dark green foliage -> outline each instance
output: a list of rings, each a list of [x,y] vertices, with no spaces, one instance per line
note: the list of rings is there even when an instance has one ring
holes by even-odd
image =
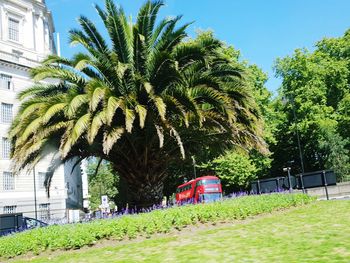
[[[242,197],[208,204],[191,205],[187,206],[170,208],[165,210],[157,210],[150,213],[135,215],[124,216],[116,219],[103,220],[99,220],[89,223],[76,224],[59,226],[59,225],[33,230],[7,237],[0,238],[0,259],[10,258],[30,252],[38,254],[45,250],[74,249],[80,248],[87,245],[94,245],[98,240],[109,239],[121,240],[128,238],[134,238],[138,236],[144,236],[148,237],[157,233],[166,233],[174,229],[181,229],[189,225],[194,225],[200,223],[212,223],[226,221],[231,221],[237,219],[244,219],[248,217],[277,210],[307,204],[315,199],[303,194],[269,194],[271,195],[251,196]]]

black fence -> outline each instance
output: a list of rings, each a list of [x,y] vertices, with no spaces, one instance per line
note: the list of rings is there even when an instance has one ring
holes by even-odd
[[[299,189],[306,188],[312,188],[326,186],[332,185],[336,185],[336,176],[333,170],[327,170],[325,171],[319,171],[301,174],[297,174],[297,184]]]
[[[290,189],[298,189],[303,190],[308,188],[323,187],[327,188],[326,189],[327,200],[328,198],[328,193],[327,186],[332,185],[336,185],[336,176],[333,170],[325,170],[321,171],[317,171],[301,174],[295,175],[297,176],[290,175],[290,179],[288,176],[271,178],[264,179],[253,181],[251,184],[251,193],[256,194],[268,193],[275,192],[284,191]],[[289,185],[289,179],[291,182],[291,188]]]
[[[3,234],[10,233],[15,231],[19,231],[23,224],[23,214],[21,213],[17,213],[13,214],[1,214],[0,217],[0,236],[5,235]]]

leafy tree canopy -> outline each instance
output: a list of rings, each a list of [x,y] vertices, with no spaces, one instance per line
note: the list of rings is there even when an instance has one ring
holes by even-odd
[[[231,151],[207,163],[200,166],[202,169],[209,170],[215,173],[221,180],[222,186],[225,193],[227,194],[241,190],[246,190],[250,182],[256,178],[257,169],[247,153],[241,152],[233,152]]]
[[[350,30],[341,37],[337,38],[326,38],[316,43],[316,48],[313,53],[305,49],[297,49],[292,56],[288,56],[282,59],[277,59],[275,67],[276,75],[283,80],[279,96],[276,102],[276,108],[279,113],[279,122],[278,129],[275,134],[278,144],[271,148],[274,152],[274,168],[276,173],[291,160],[295,160],[295,171],[301,172],[297,143],[296,130],[300,135],[302,151],[304,158],[305,171],[334,168],[337,172],[339,179],[345,178],[350,174],[348,153],[349,147],[349,135],[348,131],[349,123],[348,105],[350,88]],[[284,99],[284,103],[280,102]]]

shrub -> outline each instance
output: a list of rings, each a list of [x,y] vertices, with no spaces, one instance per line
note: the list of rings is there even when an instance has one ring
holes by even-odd
[[[311,202],[314,198],[308,196],[303,194],[285,194],[280,193],[274,194],[255,196],[247,196],[206,204],[190,205],[154,211],[149,213],[122,216],[115,219],[102,219],[87,223],[82,223],[66,225],[55,225],[44,228],[36,229],[0,238],[0,258],[8,258],[27,253],[31,251],[36,254],[46,250],[71,249],[76,249],[88,245],[93,245],[96,241],[107,238],[118,240],[140,236],[150,237],[152,234],[169,232],[173,229],[181,229],[187,226],[202,223],[213,223],[238,219],[242,219],[259,214],[271,212],[276,210],[304,204]]]

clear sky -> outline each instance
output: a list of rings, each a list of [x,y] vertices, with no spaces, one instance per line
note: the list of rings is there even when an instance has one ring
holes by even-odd
[[[189,36],[194,36],[197,29],[212,29],[218,38],[233,46],[241,51],[242,58],[256,64],[269,74],[269,80],[266,86],[272,91],[276,91],[281,81],[275,78],[272,67],[276,58],[292,54],[294,49],[305,47],[312,50],[314,43],[324,37],[340,37],[350,26],[350,0],[167,0],[160,14],[162,16],[168,16],[183,15],[182,22],[195,21],[188,30]],[[98,17],[92,4],[96,3],[103,6],[104,0],[45,0],[53,14],[56,30],[60,33],[61,41],[61,54],[69,58],[76,50],[68,45],[68,30],[78,27],[76,19],[79,15],[83,14],[93,20],[98,27],[102,28],[102,23]],[[116,0],[116,3],[122,6],[128,15],[136,17],[137,11],[145,0]]]

